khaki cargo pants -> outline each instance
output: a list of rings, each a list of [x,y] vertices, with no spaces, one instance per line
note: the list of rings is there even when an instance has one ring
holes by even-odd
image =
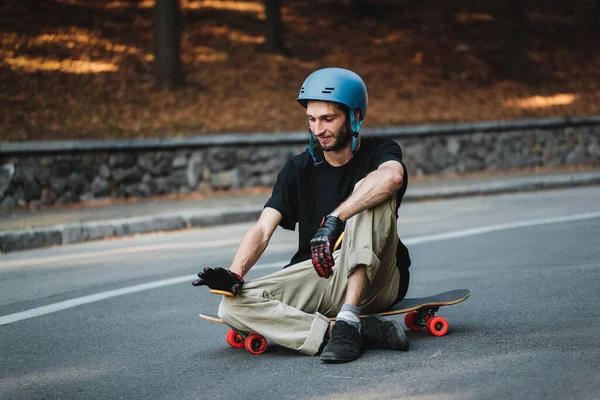
[[[319,277],[313,267],[311,260],[304,261],[277,272],[245,283],[240,294],[234,297],[223,297],[218,313],[219,317],[232,327],[241,331],[257,333],[280,345],[308,355],[316,355],[322,343],[329,324],[329,317],[335,317],[344,303],[348,278],[358,265],[365,265],[369,282],[361,303],[361,312],[366,313],[384,310],[394,302],[398,294],[400,275],[396,266],[397,231],[396,210],[396,195],[389,200],[372,209],[361,212],[348,220],[346,224],[346,235],[339,250],[334,253],[335,266],[333,275],[328,279]]]

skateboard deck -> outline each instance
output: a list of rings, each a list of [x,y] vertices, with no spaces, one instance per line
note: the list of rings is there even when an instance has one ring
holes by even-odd
[[[381,316],[386,316],[406,313],[420,309],[430,307],[439,307],[457,304],[466,300],[471,295],[468,289],[458,289],[456,290],[448,291],[430,296],[418,298],[406,298],[397,303],[387,310],[382,312],[376,313],[374,314]]]
[[[361,319],[369,315],[390,316],[400,314],[406,314],[404,321],[407,327],[413,331],[420,331],[425,329],[435,336],[444,336],[448,330],[448,323],[445,318],[436,315],[440,307],[454,305],[465,301],[470,295],[469,290],[463,289],[458,289],[425,297],[415,298],[406,298],[395,304],[387,310],[381,312],[361,315]],[[227,343],[234,347],[244,347],[253,354],[260,354],[266,350],[267,342],[265,338],[260,335],[252,334],[248,335],[244,333],[231,329],[226,336]],[[204,319],[213,322],[224,324],[224,321],[214,314],[204,314],[200,313],[199,316]],[[231,293],[211,290],[215,294],[221,294],[231,296]]]

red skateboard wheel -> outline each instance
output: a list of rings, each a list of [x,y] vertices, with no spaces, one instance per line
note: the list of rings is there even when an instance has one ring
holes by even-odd
[[[244,343],[246,350],[253,354],[260,354],[264,353],[267,349],[268,344],[266,338],[260,335],[252,334],[247,336]]]
[[[244,337],[237,331],[233,329],[231,329],[227,332],[226,336],[226,340],[229,345],[235,348],[240,348],[244,347]]]
[[[447,333],[448,329],[448,322],[442,317],[438,316],[434,316],[427,321],[427,328],[432,335],[437,336],[443,336]]]
[[[424,327],[415,323],[415,318],[419,314],[415,311],[411,311],[405,315],[404,321],[406,326],[412,331],[421,331]]]

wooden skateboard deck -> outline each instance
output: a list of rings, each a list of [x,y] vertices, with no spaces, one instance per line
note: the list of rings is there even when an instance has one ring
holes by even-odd
[[[439,307],[457,304],[466,300],[470,296],[470,292],[465,289],[459,289],[455,290],[449,291],[430,296],[418,298],[406,298],[397,303],[387,310],[376,314],[382,316],[386,316],[406,313],[426,307]]]
[[[433,336],[444,336],[448,330],[448,322],[442,317],[435,315],[440,307],[453,305],[463,302],[470,296],[470,292],[465,289],[458,289],[425,297],[417,298],[406,298],[392,306],[388,310],[376,313],[361,315],[361,318],[371,315],[388,316],[399,314],[406,314],[404,321],[407,327],[413,331],[420,331],[426,328]],[[267,343],[265,338],[260,335],[253,334],[247,335],[241,332],[231,329],[227,335],[227,342],[234,347],[244,347],[253,354],[260,354],[266,350]],[[200,313],[199,316],[204,319],[213,322],[225,324],[216,314],[204,314]],[[211,290],[212,293],[231,296],[231,293]]]

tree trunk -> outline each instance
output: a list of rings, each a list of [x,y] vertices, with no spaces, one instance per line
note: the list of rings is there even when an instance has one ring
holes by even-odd
[[[156,24],[155,31],[156,37],[155,60],[155,78],[156,86],[160,88],[166,86],[169,90],[174,90],[184,85],[184,75],[181,62],[181,53],[180,49],[181,43],[181,13],[179,0],[156,0]]]
[[[504,59],[503,66],[506,73],[511,77],[519,80],[524,78],[526,74],[527,62],[524,45],[524,34],[526,19],[521,0],[510,0],[507,2],[508,14],[508,25],[505,38]]]
[[[266,21],[265,30],[266,46],[269,51],[282,54],[285,52],[284,43],[284,28],[281,16],[281,8],[282,0],[265,0],[265,7]]]

